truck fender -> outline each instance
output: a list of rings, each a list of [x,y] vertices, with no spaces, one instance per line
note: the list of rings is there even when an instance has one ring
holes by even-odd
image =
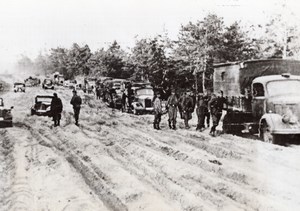
[[[268,114],[264,114],[261,118],[259,122],[259,135],[262,135],[260,134],[261,132],[261,127],[263,123],[264,122],[265,122],[269,125],[271,132],[279,128],[281,128],[283,127],[282,116],[278,114],[272,113],[266,113]]]

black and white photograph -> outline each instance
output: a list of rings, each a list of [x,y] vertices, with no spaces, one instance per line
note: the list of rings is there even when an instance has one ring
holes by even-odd
[[[0,0],[0,211],[245,211],[300,211],[300,2],[295,0],[98,0]]]

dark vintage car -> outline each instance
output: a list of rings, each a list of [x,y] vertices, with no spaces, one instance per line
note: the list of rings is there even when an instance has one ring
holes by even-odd
[[[44,80],[42,85],[43,89],[54,89],[54,83],[52,79],[48,78],[44,79]]]
[[[8,108],[7,109],[4,105],[3,98],[0,98],[0,128],[7,127],[12,127],[12,116],[11,111],[13,108],[14,107]]]
[[[51,102],[53,98],[53,96],[43,96],[39,95],[35,97],[35,103],[31,108],[31,115],[46,116],[51,116],[50,110]]]

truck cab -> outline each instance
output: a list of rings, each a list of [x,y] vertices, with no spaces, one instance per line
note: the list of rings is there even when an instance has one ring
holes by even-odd
[[[254,120],[259,122],[259,133],[263,141],[272,143],[281,142],[284,136],[289,135],[295,136],[296,135],[300,135],[300,122],[299,124],[300,116],[300,76],[296,76],[288,74],[283,74],[281,75],[277,75],[263,76],[255,78],[252,83],[252,113]]]

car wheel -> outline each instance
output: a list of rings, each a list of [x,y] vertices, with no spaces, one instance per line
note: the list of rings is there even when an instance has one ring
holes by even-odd
[[[269,143],[281,145],[283,144],[283,136],[282,136],[278,134],[271,134],[270,129],[270,127],[266,121],[263,121],[262,123],[261,130],[260,132],[262,141]]]
[[[261,137],[262,141],[269,143],[274,143],[274,135],[272,135],[270,131],[270,127],[267,122],[263,121],[265,122],[262,122],[261,131]]]
[[[135,115],[139,115],[139,111],[138,110],[134,108],[133,111],[134,116]]]

